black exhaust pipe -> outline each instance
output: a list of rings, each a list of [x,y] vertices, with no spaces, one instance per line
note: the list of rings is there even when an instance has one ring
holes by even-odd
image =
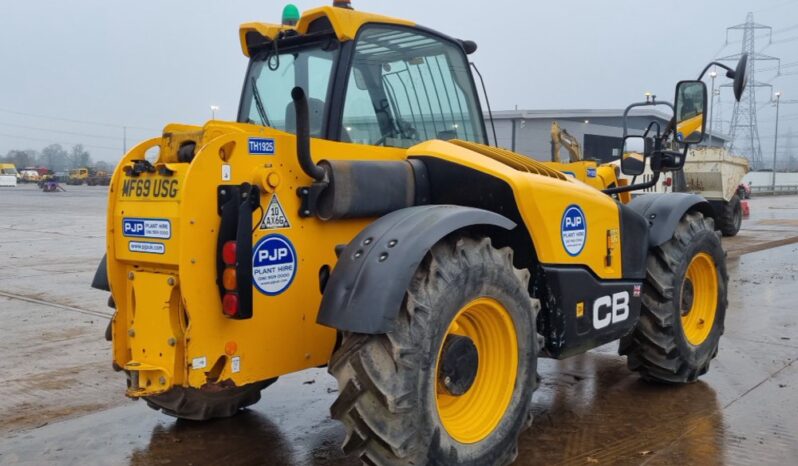
[[[291,94],[294,104],[296,122],[297,154],[300,165],[304,172],[315,180],[320,182],[325,180],[325,170],[313,162],[310,153],[310,131],[308,103],[304,90],[298,86],[293,88]]]

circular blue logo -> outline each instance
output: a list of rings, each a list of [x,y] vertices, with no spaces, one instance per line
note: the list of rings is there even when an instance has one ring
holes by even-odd
[[[586,240],[586,218],[581,208],[576,205],[570,205],[565,211],[562,218],[561,227],[561,233],[562,243],[567,253],[572,256],[576,256],[580,254],[584,247]]]
[[[297,264],[297,257],[295,249],[287,237],[277,234],[272,234],[261,238],[253,249],[252,270],[253,284],[261,293],[271,296],[278,295],[285,291],[291,284],[296,274]]]

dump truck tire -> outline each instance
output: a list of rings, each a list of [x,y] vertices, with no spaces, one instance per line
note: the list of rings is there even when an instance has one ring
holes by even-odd
[[[529,271],[514,269],[512,249],[493,249],[489,238],[477,239],[457,237],[444,240],[435,245],[419,267],[408,288],[393,330],[386,334],[344,333],[341,346],[332,357],[329,370],[339,383],[339,396],[331,408],[332,417],[345,424],[347,434],[343,447],[345,453],[358,455],[366,464],[387,465],[431,464],[488,465],[506,465],[516,457],[518,434],[531,423],[530,403],[536,384],[537,342],[535,318],[540,303],[528,294]]]
[[[735,194],[730,200],[723,205],[723,211],[719,223],[720,230],[723,236],[730,237],[735,236],[740,230],[742,219],[742,208],[739,196]]]
[[[202,421],[217,418],[231,417],[242,409],[259,401],[261,397],[261,391],[276,381],[277,377],[269,380],[237,387],[222,388],[215,391],[183,387],[174,387],[165,393],[144,398],[148,406],[171,416],[183,419]]]
[[[634,331],[621,339],[619,353],[627,356],[628,368],[639,372],[644,379],[669,383],[681,383],[692,382],[708,371],[710,360],[716,356],[720,337],[723,333],[726,307],[728,277],[725,264],[725,255],[711,218],[705,218],[700,212],[689,212],[681,220],[671,240],[651,250],[647,259],[647,277],[643,285],[641,317]]]

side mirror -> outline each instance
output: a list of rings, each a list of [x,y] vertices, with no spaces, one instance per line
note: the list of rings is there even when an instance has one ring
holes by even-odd
[[[674,100],[676,131],[676,140],[681,143],[686,144],[695,144],[701,142],[704,136],[706,122],[704,116],[707,105],[707,90],[704,81],[682,81],[677,84],[676,89],[676,95]]]
[[[728,77],[733,78],[733,90],[736,101],[740,101],[743,92],[747,84],[748,77],[747,68],[748,55],[745,52],[741,57],[732,76],[729,76],[730,73],[726,73]]]
[[[626,136],[624,139],[623,149],[621,155],[621,169],[624,174],[630,176],[637,176],[644,173],[647,158],[651,150],[650,145],[651,140],[641,136]]]

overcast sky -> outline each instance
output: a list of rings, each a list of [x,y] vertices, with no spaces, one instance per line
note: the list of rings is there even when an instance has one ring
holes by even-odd
[[[40,149],[50,143],[85,143],[95,159],[114,161],[121,157],[122,125],[128,125],[128,144],[156,135],[167,122],[202,123],[210,117],[209,104],[220,106],[217,118],[235,119],[246,63],[238,42],[238,25],[248,21],[279,22],[283,3],[264,0],[126,0],[5,0],[0,15],[0,155],[11,149]],[[714,57],[739,52],[741,33],[732,34],[725,48],[725,27],[744,22],[747,11],[753,11],[757,22],[774,27],[773,45],[759,38],[760,51],[783,58],[782,64],[798,63],[798,35],[798,0],[673,0],[660,2],[633,0],[561,0],[553,2],[506,0],[354,0],[354,8],[410,19],[453,36],[477,41],[479,49],[472,57],[484,75],[493,109],[622,108],[648,91],[670,101],[676,81],[695,78],[702,67]],[[784,75],[770,81],[789,99],[798,99],[798,66],[783,68]],[[760,131],[764,155],[772,154],[774,108],[762,104]],[[795,126],[798,143],[798,105],[783,105],[780,133]],[[316,1],[297,0],[300,11],[324,4]],[[42,118],[38,116],[106,123],[102,126]],[[731,102],[731,89],[723,89],[722,101]],[[770,94],[764,88],[758,96],[763,104]],[[777,73],[773,70],[758,76],[766,81]],[[727,119],[731,113],[730,105],[720,112]]]

